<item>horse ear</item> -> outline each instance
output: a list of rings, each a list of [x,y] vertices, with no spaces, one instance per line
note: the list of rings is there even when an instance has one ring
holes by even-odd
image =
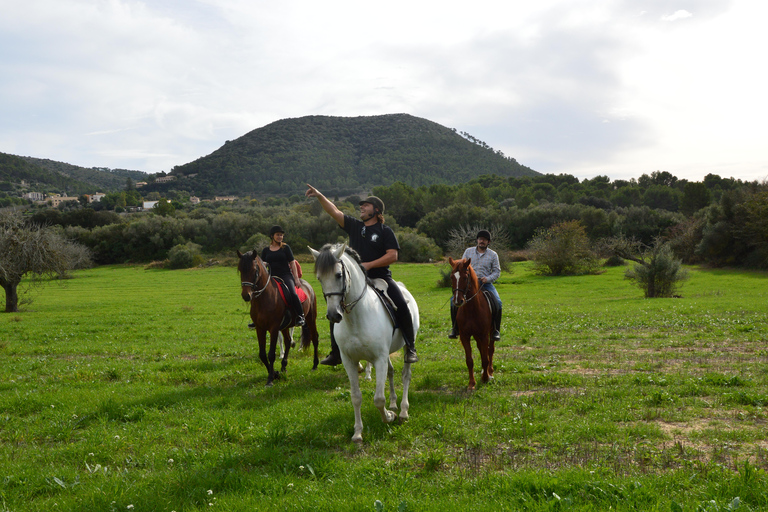
[[[449,265],[453,266],[455,262],[456,261],[452,259],[454,258],[449,257],[448,261],[449,263]]]
[[[334,257],[337,259],[341,259],[341,258],[344,253],[346,248],[346,244],[341,244],[335,248],[333,252]]]
[[[464,261],[466,261],[466,265],[469,266],[471,262],[471,258],[468,258]]]
[[[317,257],[321,254],[310,246],[307,246],[310,251],[310,252],[312,255],[314,260],[317,260]]]
[[[242,258],[242,256],[243,256],[239,250],[237,250],[237,254],[238,258]]]

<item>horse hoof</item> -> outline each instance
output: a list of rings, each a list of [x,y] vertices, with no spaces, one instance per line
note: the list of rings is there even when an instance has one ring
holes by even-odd
[[[360,434],[355,434],[351,439],[353,443],[360,444],[362,443],[362,435]]]
[[[399,414],[399,419],[401,422],[405,422],[409,420],[409,414],[406,412],[401,412],[400,416]]]
[[[266,383],[266,387],[269,388],[273,387],[273,381],[272,383],[271,381]]]

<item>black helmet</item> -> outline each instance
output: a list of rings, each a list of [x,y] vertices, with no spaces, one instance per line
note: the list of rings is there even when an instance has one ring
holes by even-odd
[[[477,235],[476,238],[486,238],[490,243],[491,239],[491,236],[489,231],[485,230],[480,230]]]
[[[383,201],[379,198],[375,196],[370,196],[358,202],[361,205],[367,203],[372,204],[382,215],[385,209]]]
[[[270,235],[269,233],[270,239],[274,234],[279,233],[283,233],[284,235],[285,231],[278,225],[277,225],[270,227]]]

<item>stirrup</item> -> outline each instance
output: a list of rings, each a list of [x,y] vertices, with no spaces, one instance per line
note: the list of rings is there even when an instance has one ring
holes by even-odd
[[[413,348],[406,346],[404,352],[405,352],[404,361],[404,362],[409,364],[418,362],[418,357],[416,352],[415,347]]]
[[[492,339],[495,341],[500,341],[500,333],[498,330],[494,329],[492,333]]]
[[[342,363],[339,353],[333,351],[320,362],[321,365],[335,366]]]
[[[304,326],[306,323],[304,315],[299,315],[297,318],[295,325],[298,326]]]
[[[456,328],[452,328],[451,332],[449,333],[447,337],[450,339],[457,339],[459,336],[458,332]]]

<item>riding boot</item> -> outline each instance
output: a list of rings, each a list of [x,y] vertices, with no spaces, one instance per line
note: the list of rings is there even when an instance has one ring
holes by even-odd
[[[323,365],[335,366],[342,363],[339,348],[337,344],[334,336],[333,331],[334,324],[332,322],[330,326],[331,348],[331,353],[326,357],[319,363]]]
[[[306,322],[305,319],[301,302],[298,295],[294,294],[292,300],[294,312],[296,316],[296,320],[295,325],[298,326],[304,326]]]
[[[492,338],[495,342],[500,340],[500,326],[502,314],[502,309],[500,308],[494,312],[493,317],[493,327]]]
[[[401,332],[405,343],[404,350],[404,362],[409,364],[418,362],[418,356],[415,347],[413,321],[409,311],[406,310],[399,320]]]
[[[451,322],[452,326],[451,331],[448,336],[449,339],[457,339],[459,335],[457,328],[456,321],[457,311],[458,309],[451,300],[450,308]]]

